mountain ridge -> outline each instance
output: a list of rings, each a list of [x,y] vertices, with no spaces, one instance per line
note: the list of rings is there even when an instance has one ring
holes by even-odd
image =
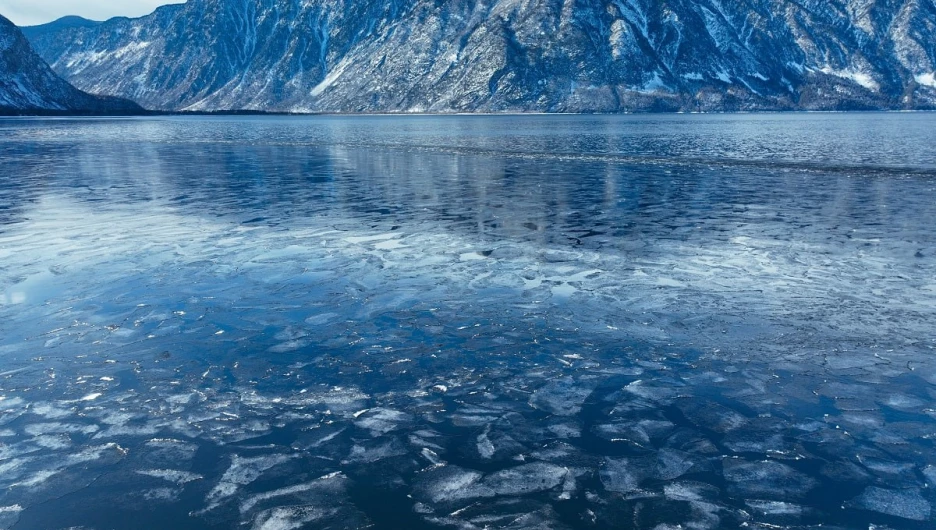
[[[80,91],[56,75],[48,65],[36,54],[23,34],[12,22],[0,15],[0,115],[33,114],[111,114],[142,113],[143,109],[131,101],[109,96],[97,96]]]
[[[44,24],[27,26],[20,26],[20,30],[28,40],[32,41],[41,38],[50,33],[67,29],[82,28],[92,28],[103,23],[100,21],[96,21],[73,15],[68,15]]]
[[[84,90],[136,99],[149,108],[167,111],[255,110],[281,112],[578,112],[936,109],[936,3],[932,0],[741,0],[730,5],[719,0],[504,0],[473,2],[465,0],[390,0],[385,2],[342,0],[190,0],[185,4],[163,6],[147,17],[114,19],[93,25],[31,29],[33,45],[60,75]]]

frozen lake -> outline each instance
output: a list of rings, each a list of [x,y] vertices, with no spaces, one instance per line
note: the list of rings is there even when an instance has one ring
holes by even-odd
[[[936,113],[583,117],[257,117],[0,120],[0,529],[502,529],[934,528],[936,508]]]

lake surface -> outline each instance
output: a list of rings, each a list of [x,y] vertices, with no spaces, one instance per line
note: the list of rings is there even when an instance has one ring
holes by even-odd
[[[426,529],[933,528],[936,511],[936,114],[690,115],[686,116],[260,117],[0,120],[0,529]]]

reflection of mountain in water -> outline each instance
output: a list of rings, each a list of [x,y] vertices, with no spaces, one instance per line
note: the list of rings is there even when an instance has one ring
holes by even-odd
[[[444,239],[450,236],[482,258],[516,259],[529,252],[551,262],[592,260],[595,269],[631,275],[644,267],[685,260],[685,264],[659,280],[665,285],[723,289],[735,288],[773,294],[762,301],[780,307],[813,288],[820,299],[847,287],[850,279],[794,281],[799,292],[783,285],[816,269],[791,257],[790,271],[774,270],[776,252],[807,253],[833,245],[860,269],[866,242],[884,240],[901,247],[887,250],[912,257],[927,238],[917,219],[930,208],[924,192],[906,192],[907,187],[927,182],[928,160],[904,159],[910,168],[887,167],[888,158],[865,168],[774,162],[750,151],[746,160],[700,157],[701,149],[684,132],[664,137],[652,131],[671,130],[667,123],[635,121],[653,141],[623,140],[620,126],[592,136],[550,136],[535,132],[516,132],[511,120],[492,120],[486,133],[472,127],[472,119],[442,119],[463,131],[442,137],[431,132],[437,125],[390,120],[254,121],[208,122],[192,143],[177,143],[198,121],[113,124],[112,134],[126,139],[159,138],[157,142],[140,142],[117,159],[108,144],[49,145],[45,151],[65,164],[56,169],[58,189],[84,202],[104,200],[109,204],[159,204],[176,209],[179,215],[237,223],[252,230],[332,229],[332,238],[358,240],[361,230],[375,232],[373,242],[399,253],[399,260],[417,250],[416,240],[446,254]],[[613,281],[582,277],[574,290],[564,281],[511,280],[543,290],[586,293],[585,286],[614,290]],[[46,179],[7,194],[37,203],[50,193]],[[843,325],[840,340],[850,341],[873,321],[858,316]],[[901,315],[906,308],[869,291],[864,301]],[[385,140],[409,125],[411,141],[404,145]],[[678,297],[654,301],[673,313],[683,313]],[[653,156],[653,145],[666,154],[680,150],[694,155],[691,159]],[[710,292],[707,302],[731,315],[726,300]],[[577,141],[575,157],[556,151],[568,141]],[[36,172],[36,162],[25,156],[20,174]],[[577,121],[537,119],[548,129]],[[839,154],[840,159],[874,154],[858,150]],[[707,150],[717,153],[719,140],[706,136]],[[764,273],[774,278],[773,288],[759,283]],[[587,129],[606,120],[585,118]],[[909,270],[920,264],[911,259],[900,266]],[[895,201],[914,205],[903,208],[886,207]],[[716,264],[725,278],[710,276]],[[928,142],[925,134],[907,144]],[[638,156],[619,151],[623,143]],[[709,126],[700,124],[700,134],[708,135]],[[726,129],[716,117],[711,127]],[[915,175],[909,183],[896,174]],[[100,128],[89,122],[87,133]],[[913,322],[914,315],[895,317]]]

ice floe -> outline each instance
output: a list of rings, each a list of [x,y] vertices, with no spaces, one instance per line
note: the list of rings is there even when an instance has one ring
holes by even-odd
[[[848,502],[850,506],[916,521],[924,521],[931,519],[932,509],[930,502],[926,500],[918,489],[895,490],[872,486],[867,488],[857,497]]]
[[[241,486],[247,485],[256,480],[266,471],[297,457],[295,454],[274,454],[251,457],[243,457],[237,454],[233,454],[228,468],[221,477],[219,481],[208,494],[206,499],[209,503],[208,509],[217,506],[222,500],[235,494]]]
[[[147,469],[135,471],[139,474],[156,478],[171,482],[181,486],[194,481],[205,478],[201,475],[194,473],[183,471],[167,469]]]
[[[771,460],[753,461],[746,461],[734,458],[728,458],[723,461],[724,475],[729,484],[729,490],[745,497],[750,497],[777,500],[801,499],[806,497],[812,489],[819,485],[817,481],[785,464]]]

